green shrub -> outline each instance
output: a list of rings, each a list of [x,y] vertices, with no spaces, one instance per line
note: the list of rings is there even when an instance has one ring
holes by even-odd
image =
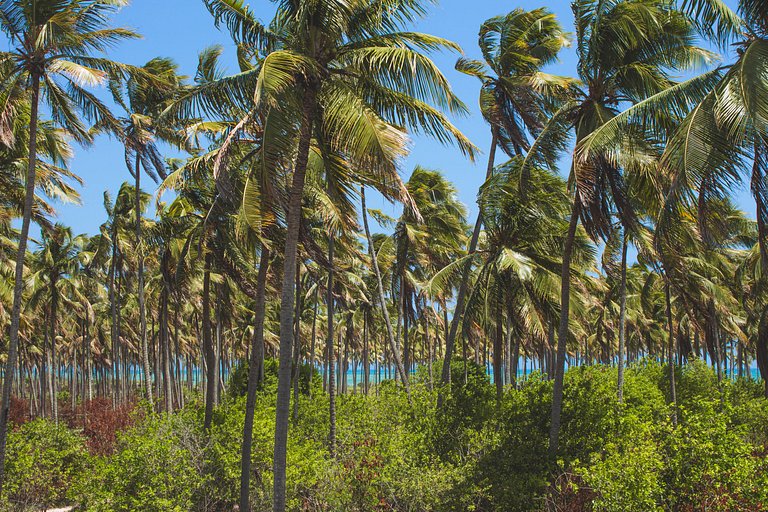
[[[730,404],[725,404],[725,411],[718,400],[700,398],[693,402],[681,404],[682,420],[679,426],[661,438],[666,456],[664,475],[667,488],[667,499],[668,507],[675,510],[686,509],[696,510],[703,509],[715,511],[760,510],[768,501],[768,477],[765,454],[749,443],[745,430],[733,424],[729,419]]]
[[[68,498],[68,492],[76,479],[88,471],[89,458],[85,445],[85,438],[78,433],[69,429],[62,423],[56,424],[47,420],[40,419],[26,423],[17,430],[9,432],[7,443],[5,483],[3,489],[3,498],[10,507],[22,509],[35,506],[39,509],[65,504]]]
[[[360,393],[337,396],[336,453],[332,458],[329,451],[329,397],[321,391],[320,374],[304,375],[297,416],[291,420],[288,442],[288,507],[290,511],[397,512],[538,512],[547,508],[586,512],[693,510],[752,512],[765,509],[768,502],[768,451],[765,447],[768,404],[758,384],[745,380],[718,383],[714,371],[699,361],[677,369],[679,424],[673,425],[666,366],[646,359],[632,364],[626,370],[623,404],[617,403],[617,370],[607,366],[572,368],[566,373],[560,449],[557,462],[547,458],[553,383],[536,372],[518,389],[508,388],[499,402],[482,366],[457,360],[452,362],[453,381],[449,389],[435,390],[424,367],[412,378],[410,399],[394,381],[385,381],[367,396]],[[242,433],[245,415],[244,368],[234,370],[225,400],[215,408],[210,432],[202,433],[203,408],[196,402],[170,416],[148,413],[120,435],[115,452],[89,459],[79,433],[38,421],[11,434],[9,472],[7,492],[17,496],[47,493],[51,498],[16,498],[16,502],[76,503],[88,511],[231,511],[238,501]],[[251,506],[253,511],[269,511],[271,499],[277,363],[267,360],[265,384],[256,397],[252,453]],[[439,390],[444,394],[441,406],[437,406]]]
[[[179,512],[192,510],[194,492],[201,486],[202,462],[201,443],[199,427],[194,427],[196,417],[187,410],[180,414],[168,416],[148,415],[144,421],[119,436],[117,451],[113,456],[99,459],[91,476],[82,481],[78,490],[82,497],[82,503],[86,510],[96,512],[126,512],[140,510],[150,512]]]
[[[607,442],[601,451],[592,455],[590,464],[577,470],[584,482],[596,494],[592,504],[594,512],[649,512],[662,510],[659,504],[663,495],[663,483],[660,476],[663,465],[663,458],[652,435],[649,424],[634,415],[626,415],[620,421],[620,427],[613,440]]]

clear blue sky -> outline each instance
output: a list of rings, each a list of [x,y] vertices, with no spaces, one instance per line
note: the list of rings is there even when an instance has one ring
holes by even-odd
[[[225,48],[225,59],[231,71],[236,71],[234,47],[226,33],[217,30],[201,0],[135,0],[115,18],[115,25],[132,28],[143,35],[143,39],[122,44],[109,57],[139,66],[155,56],[166,56],[177,60],[184,74],[194,75],[198,52],[209,45],[220,44]],[[82,206],[59,205],[59,221],[72,227],[76,233],[95,233],[106,217],[101,204],[104,190],[116,191],[122,182],[130,178],[124,163],[121,145],[103,136],[91,149],[78,148],[70,167],[86,181],[81,191]],[[530,9],[544,5],[554,12],[568,30],[572,30],[572,15],[569,2],[562,0],[521,4],[487,0],[444,0],[430,9],[429,16],[415,26],[417,30],[445,37],[459,43],[468,57],[479,58],[477,35],[480,24],[490,17],[505,13],[518,6]],[[475,164],[471,163],[453,148],[442,146],[426,138],[416,138],[413,142],[412,152],[400,171],[406,180],[415,164],[441,170],[457,187],[462,201],[468,206],[472,217],[476,214],[475,196],[484,175],[486,154],[481,154]],[[479,114],[477,103],[479,81],[453,70],[457,54],[435,55],[435,60],[448,77],[456,93],[471,108],[472,116],[454,119],[455,124],[478,146],[486,153],[490,138],[487,127]],[[571,76],[575,74],[575,56],[572,50],[562,52],[560,63],[552,67],[551,72]],[[274,6],[265,0],[249,2],[257,16],[266,22],[271,18]],[[754,206],[746,189],[737,193],[737,203],[753,218]],[[379,207],[392,216],[399,215],[399,208],[385,205],[372,198],[371,207]],[[144,178],[143,184],[146,189],[152,183]]]

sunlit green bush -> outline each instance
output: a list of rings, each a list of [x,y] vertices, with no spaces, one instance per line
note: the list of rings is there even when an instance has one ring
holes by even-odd
[[[69,429],[63,424],[41,419],[24,424],[16,430],[10,432],[7,440],[6,469],[3,491],[3,501],[6,508],[23,510],[27,508],[43,509],[57,505],[62,505],[75,496],[70,491],[74,482],[88,472],[90,459],[85,447],[85,438],[78,433]]]

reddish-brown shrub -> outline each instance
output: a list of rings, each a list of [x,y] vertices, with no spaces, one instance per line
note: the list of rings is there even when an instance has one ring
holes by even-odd
[[[14,426],[19,426],[29,421],[30,421],[29,409],[30,405],[28,400],[12,396],[10,400],[9,423]]]
[[[70,428],[82,428],[87,440],[86,444],[90,452],[95,455],[109,455],[114,453],[118,433],[127,429],[134,424],[137,416],[136,408],[134,403],[126,403],[113,408],[111,400],[104,398],[97,398],[78,404],[73,411],[67,411],[66,418]]]

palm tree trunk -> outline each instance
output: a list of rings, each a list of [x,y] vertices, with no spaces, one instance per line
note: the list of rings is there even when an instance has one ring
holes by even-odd
[[[215,402],[217,382],[215,368],[215,354],[212,339],[210,311],[210,278],[212,254],[209,250],[205,257],[205,262],[203,284],[202,311],[202,328],[203,356],[205,362],[206,376],[206,392],[204,422],[204,432],[209,432],[212,420],[213,407]]]
[[[665,279],[665,292],[666,312],[668,327],[668,353],[669,359],[668,364],[669,370],[670,390],[672,405],[672,419],[673,425],[677,425],[678,416],[677,411],[676,383],[675,380],[675,367],[673,354],[674,338],[674,326],[672,313],[670,287],[668,280]]]
[[[568,232],[564,244],[561,279],[561,306],[557,345],[557,352],[551,416],[549,452],[550,460],[554,460],[557,453],[560,427],[563,395],[563,388],[567,341],[569,329],[570,283],[570,267],[575,237],[580,215],[581,202],[576,194],[572,208]]]
[[[292,416],[294,424],[298,421],[299,403],[300,358],[301,350],[301,340],[300,336],[301,322],[302,297],[301,290],[300,270],[297,268],[295,285],[297,290],[296,299],[294,346],[293,363],[293,405]]]
[[[167,288],[164,283],[161,294],[160,329],[161,334],[160,339],[162,354],[162,366],[164,385],[165,413],[170,414],[173,409],[173,395],[171,379],[170,342],[169,317],[169,293]]]
[[[312,388],[311,384],[313,379],[315,367],[315,356],[317,327],[317,323],[319,300],[319,282],[315,287],[314,299],[312,327],[311,342],[309,354],[309,379],[310,385],[308,389],[309,396],[311,396]]]
[[[335,401],[336,389],[336,384],[334,374],[334,299],[333,295],[334,279],[334,256],[335,242],[332,232],[329,238],[328,253],[329,263],[326,304],[327,314],[327,339],[326,343],[328,355],[328,376],[329,410],[330,425],[329,432],[329,452],[332,458],[335,457],[336,441],[336,406]]]
[[[402,336],[403,342],[402,346],[403,354],[403,362],[406,373],[410,376],[411,368],[411,358],[410,347],[409,330],[410,326],[408,300],[409,296],[407,290],[404,272],[405,272],[405,268],[403,268],[403,273],[400,277],[400,284],[402,328]],[[407,251],[407,241],[405,250]]]
[[[44,328],[42,353],[40,356],[40,380],[39,384],[40,394],[40,408],[41,416],[45,419],[47,412],[47,400],[48,390],[47,385],[49,368],[48,367],[48,344],[49,334],[47,315],[49,315],[49,308],[45,308],[44,313]]]
[[[113,408],[115,408],[119,399],[117,391],[118,360],[117,355],[118,340],[117,339],[117,307],[115,297],[115,276],[117,269],[117,239],[116,241],[117,231],[116,220],[113,212],[112,227],[112,238],[111,242],[112,248],[109,269],[108,294],[110,305],[111,320],[110,331],[113,381],[115,385],[112,398]]]
[[[343,354],[339,354],[342,356],[341,361],[341,367],[340,374],[342,394],[348,394],[348,381],[349,359],[349,353],[353,332],[353,314],[351,310],[347,310],[347,316],[346,333],[344,339]]]
[[[52,412],[55,423],[58,423],[58,396],[57,376],[59,368],[59,363],[56,350],[56,337],[58,309],[57,276],[53,274],[50,279],[51,293],[50,326],[51,368],[51,394]]]
[[[141,177],[141,162],[137,153],[134,173],[135,171],[135,231],[137,258],[137,289],[138,303],[140,318],[140,338],[145,389],[150,408],[154,410],[152,387],[149,358],[147,334],[147,327],[146,312],[144,290],[144,261],[142,251],[141,228],[141,219],[142,215],[141,206],[141,191],[140,187]]]
[[[502,402],[504,381],[502,370],[503,350],[503,329],[501,309],[501,301],[502,297],[499,297],[496,310],[496,329],[493,341],[493,352],[492,356],[493,374],[497,397],[497,402]]]
[[[627,245],[628,245],[626,228],[624,227],[622,241],[621,272],[620,299],[620,316],[618,366],[618,402],[622,404],[623,398],[624,372],[624,363],[626,328],[626,310],[627,288],[626,278],[627,268]]]
[[[441,385],[447,385],[451,379],[450,370],[450,362],[453,356],[454,347],[460,321],[464,311],[464,305],[469,284],[469,278],[472,266],[471,261],[467,261],[463,270],[456,298],[456,304],[450,326],[450,330],[446,340],[444,362],[441,375]],[[492,138],[487,165],[486,176],[486,181],[492,176],[495,162],[495,157],[498,138],[495,130],[493,130]],[[478,214],[468,249],[468,254],[473,254],[476,250],[483,222],[479,211]],[[442,389],[438,395],[438,408],[442,405],[443,394]]]
[[[224,299],[224,284],[220,283],[216,285],[215,323],[216,323],[213,367],[214,369],[214,406],[220,403],[222,385],[221,378],[222,380],[223,338],[223,319],[222,310]]]
[[[387,332],[390,349],[399,375],[410,401],[410,390],[408,377],[399,354],[386,302],[381,274],[378,264],[368,223],[364,187],[361,187],[361,205],[363,222],[368,246],[369,256],[371,257],[373,269],[377,279],[377,283],[379,294],[378,298],[382,311]]]
[[[283,281],[281,291],[279,360],[273,469],[274,474],[273,491],[273,512],[284,512],[286,507],[286,477],[287,441],[289,424],[291,381],[291,370],[293,327],[296,262],[301,219],[301,210],[308,157],[314,121],[314,113],[316,97],[316,91],[310,87],[304,94],[302,109],[302,117],[296,161],[287,207]]]
[[[249,496],[253,431],[256,396],[256,392],[260,383],[260,357],[263,357],[263,330],[265,314],[265,304],[266,284],[268,272],[270,253],[268,248],[262,245],[256,286],[254,331],[253,342],[250,353],[246,405],[243,438],[241,449],[240,512],[250,512],[250,506]]]
[[[0,406],[0,495],[3,489],[8,423],[13,378],[15,374],[19,347],[19,332],[22,296],[24,285],[23,273],[30,225],[35,192],[35,184],[37,159],[36,146],[40,92],[40,75],[32,74],[31,106],[29,136],[29,149],[28,164],[25,188],[25,199],[21,231],[19,237],[15,266],[15,273],[8,353],[5,368],[2,392],[2,402]]]
[[[756,137],[754,148],[754,155],[753,170],[751,178],[751,191],[756,203],[756,216],[758,231],[758,244],[762,270],[768,268],[768,225],[768,204],[766,204],[766,195],[765,176],[760,164],[763,148],[760,143],[759,137]],[[764,394],[768,399],[768,315],[763,313],[759,316],[755,352],[757,365],[761,376],[765,384]],[[766,279],[763,273],[762,281]]]
[[[368,395],[369,391],[370,358],[369,351],[369,330],[368,328],[369,310],[365,308],[363,315],[363,355],[362,353],[363,361],[363,386],[364,394]]]

